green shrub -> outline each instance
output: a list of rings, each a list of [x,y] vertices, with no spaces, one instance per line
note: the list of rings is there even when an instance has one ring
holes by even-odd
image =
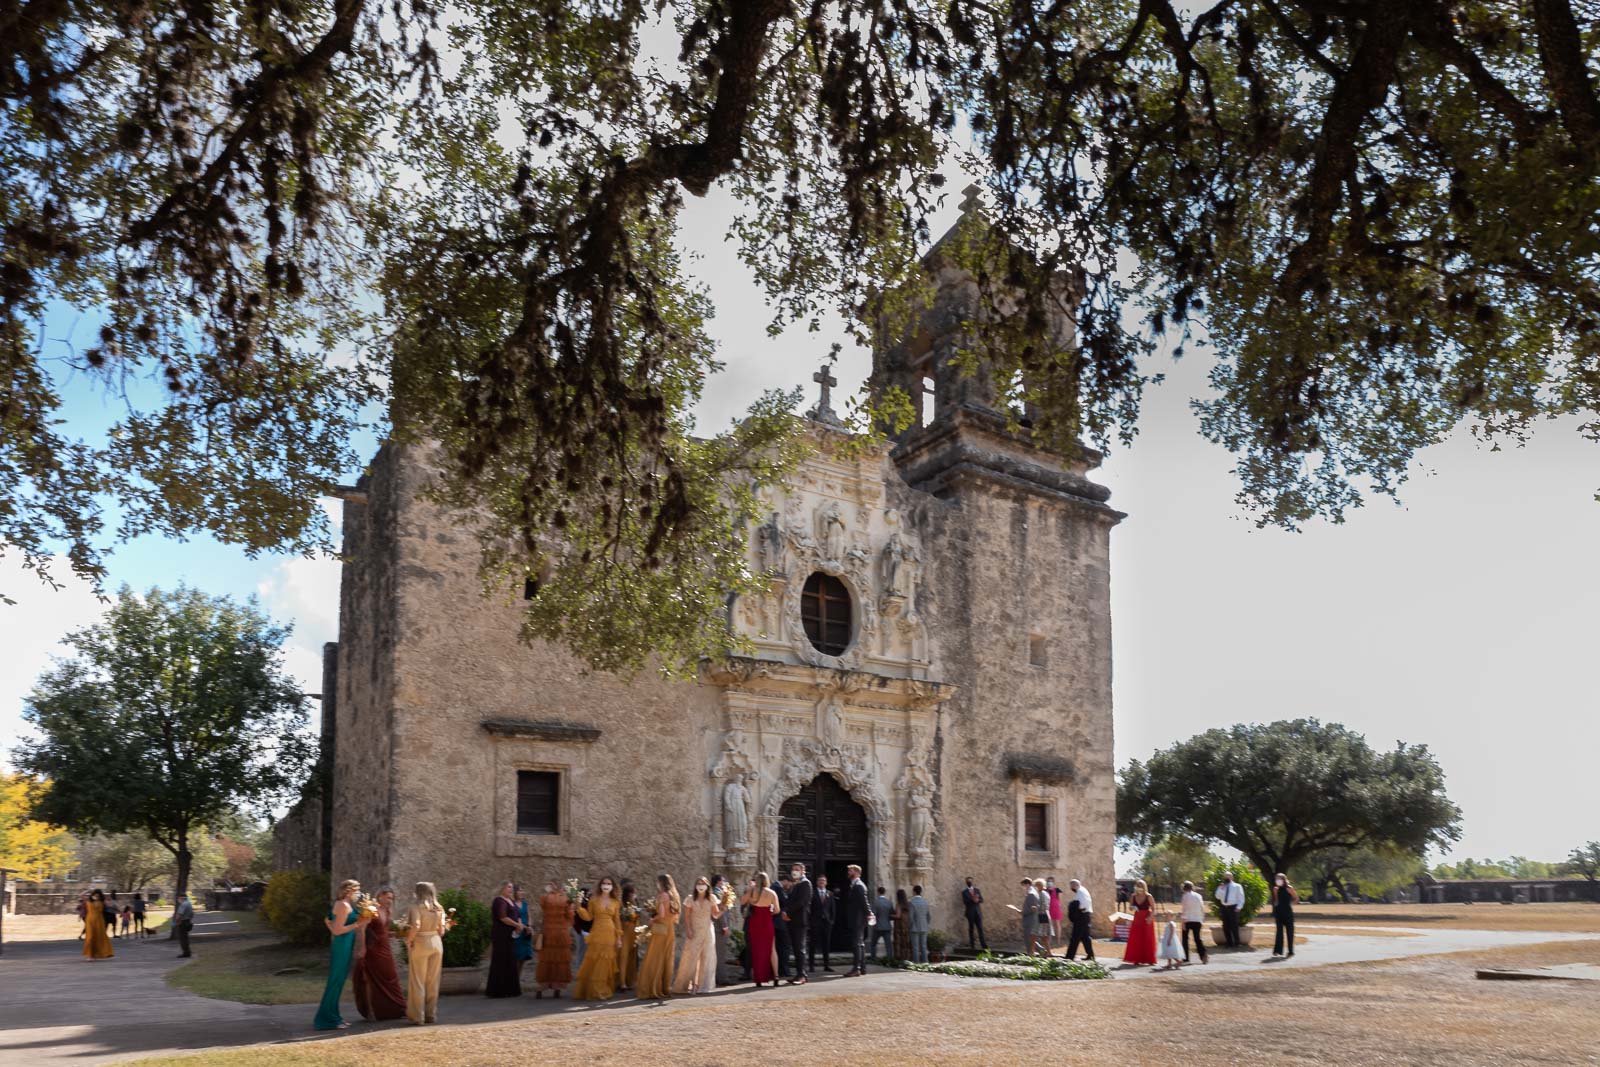
[[[440,904],[448,911],[454,909],[454,928],[442,938],[443,950],[442,967],[476,967],[481,961],[489,945],[492,925],[492,916],[489,907],[461,889],[446,889],[438,894]]]
[[[927,939],[927,947],[930,954],[943,954],[948,946],[949,938],[945,931],[934,929],[928,932]]]
[[[1220,920],[1220,906],[1215,897],[1215,889],[1221,884],[1223,873],[1232,873],[1235,879],[1244,889],[1245,902],[1240,913],[1240,925],[1251,921],[1268,900],[1269,892],[1267,881],[1253,866],[1244,860],[1228,861],[1219,859],[1206,873],[1205,884],[1212,915]]]
[[[729,946],[732,958],[736,960],[742,957],[746,947],[746,938],[743,930],[732,930],[729,934]]]
[[[270,877],[259,907],[260,914],[270,927],[291,944],[312,946],[328,944],[330,936],[324,921],[331,907],[331,890],[328,876],[322,872],[297,869],[274,872]]]

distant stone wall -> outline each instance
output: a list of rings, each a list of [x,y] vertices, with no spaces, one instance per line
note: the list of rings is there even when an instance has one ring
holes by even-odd
[[[273,870],[308,869],[319,869],[321,865],[323,834],[322,804],[319,796],[304,797],[281,819],[274,824],[272,862]]]

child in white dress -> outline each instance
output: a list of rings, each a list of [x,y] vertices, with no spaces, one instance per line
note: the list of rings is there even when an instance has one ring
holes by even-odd
[[[1168,917],[1159,940],[1157,957],[1167,961],[1165,970],[1176,969],[1179,965],[1182,955],[1177,924]]]

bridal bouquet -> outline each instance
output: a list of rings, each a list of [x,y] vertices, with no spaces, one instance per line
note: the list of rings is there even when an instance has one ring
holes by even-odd
[[[581,900],[582,890],[579,881],[575,877],[567,880],[564,886],[564,892],[570,903],[576,904]]]

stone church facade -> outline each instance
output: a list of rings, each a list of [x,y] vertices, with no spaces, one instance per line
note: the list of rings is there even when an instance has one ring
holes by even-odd
[[[404,886],[422,878],[487,894],[504,878],[530,883],[614,874],[645,886],[663,870],[685,885],[702,872],[741,878],[799,860],[838,881],[846,863],[861,863],[870,886],[923,887],[938,927],[965,937],[957,893],[968,875],[986,890],[991,937],[1019,937],[1011,911],[1022,876],[1082,877],[1107,915],[1112,910],[1114,825],[1108,538],[1121,517],[1089,476],[1097,455],[1059,456],[1033,448],[988,401],[982,381],[949,367],[973,296],[972,280],[939,259],[937,246],[927,262],[939,293],[902,345],[876,355],[872,387],[900,384],[932,402],[921,424],[882,448],[838,448],[849,438],[823,395],[807,426],[816,448],[789,481],[764,493],[764,520],[750,532],[749,562],[763,589],[732,604],[729,624],[748,639],[748,653],[705,664],[696,682],[592,673],[559,647],[518,641],[518,599],[482,597],[475,537],[420,497],[429,469],[425,450],[384,446],[361,484],[346,494],[339,640],[325,659],[324,716],[332,769],[323,797],[305,800],[279,827],[280,861],[330,866],[333,877]]]

